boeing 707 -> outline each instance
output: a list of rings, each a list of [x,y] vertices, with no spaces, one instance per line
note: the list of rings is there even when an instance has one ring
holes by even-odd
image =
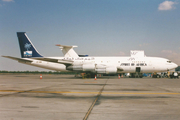
[[[58,71],[70,71],[82,73],[101,74],[108,74],[129,73],[137,73],[135,72],[142,73],[162,72],[166,72],[172,69],[175,69],[178,65],[165,58],[155,57],[148,57],[144,55],[144,51],[131,51],[131,55],[127,57],[96,57],[80,56],[72,49],[78,46],[73,46],[57,45],[62,51],[64,55],[63,57],[45,57],[39,53],[28,37],[25,32],[17,32],[17,37],[18,37],[21,55],[21,58],[14,57],[10,56],[2,56],[4,57],[12,59],[17,61],[20,63],[28,64],[29,65],[43,68]]]

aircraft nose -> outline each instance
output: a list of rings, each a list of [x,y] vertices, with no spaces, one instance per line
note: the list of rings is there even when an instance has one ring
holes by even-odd
[[[176,65],[175,63],[176,69],[178,67],[177,63]]]
[[[179,66],[175,63],[173,63],[174,65],[173,64],[174,68],[177,68]]]

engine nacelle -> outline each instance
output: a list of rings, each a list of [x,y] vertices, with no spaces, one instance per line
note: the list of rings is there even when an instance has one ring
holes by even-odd
[[[106,70],[106,74],[116,74],[117,72],[117,68],[115,67],[107,67]]]
[[[67,70],[76,71],[89,71],[94,72],[95,70],[95,65],[93,64],[84,64],[80,65],[73,65],[66,67]]]
[[[77,71],[82,71],[82,65],[73,65],[66,67],[66,70]]]
[[[104,69],[108,66],[102,64],[96,64],[96,69]]]
[[[100,69],[96,69],[94,70],[98,73],[105,74],[116,74],[117,72],[117,67],[107,67],[105,68]]]
[[[83,64],[83,71],[89,71],[94,72],[95,70],[95,64]]]
[[[86,72],[84,71],[97,73],[106,74],[116,74],[117,72],[117,67],[113,66],[100,65],[90,64],[76,64],[66,67],[67,70],[76,71],[81,71]]]

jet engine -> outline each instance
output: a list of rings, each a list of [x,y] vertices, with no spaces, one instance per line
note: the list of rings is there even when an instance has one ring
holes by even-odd
[[[66,67],[67,70],[78,71],[89,71],[94,72],[95,68],[95,65],[93,64],[76,64],[78,65],[73,65]]]
[[[66,67],[67,70],[76,71],[81,71],[86,72],[84,71],[96,73],[109,74],[113,74],[117,73],[117,67],[113,66],[108,66],[100,64],[95,64],[97,65],[93,64],[87,63],[89,64],[74,64]]]
[[[116,74],[117,72],[117,67],[106,67],[104,68],[98,68],[94,70],[98,73],[107,74]]]

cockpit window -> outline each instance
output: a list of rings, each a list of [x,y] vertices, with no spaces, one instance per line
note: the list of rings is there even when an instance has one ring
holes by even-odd
[[[167,61],[169,63],[173,63],[171,61]]]

